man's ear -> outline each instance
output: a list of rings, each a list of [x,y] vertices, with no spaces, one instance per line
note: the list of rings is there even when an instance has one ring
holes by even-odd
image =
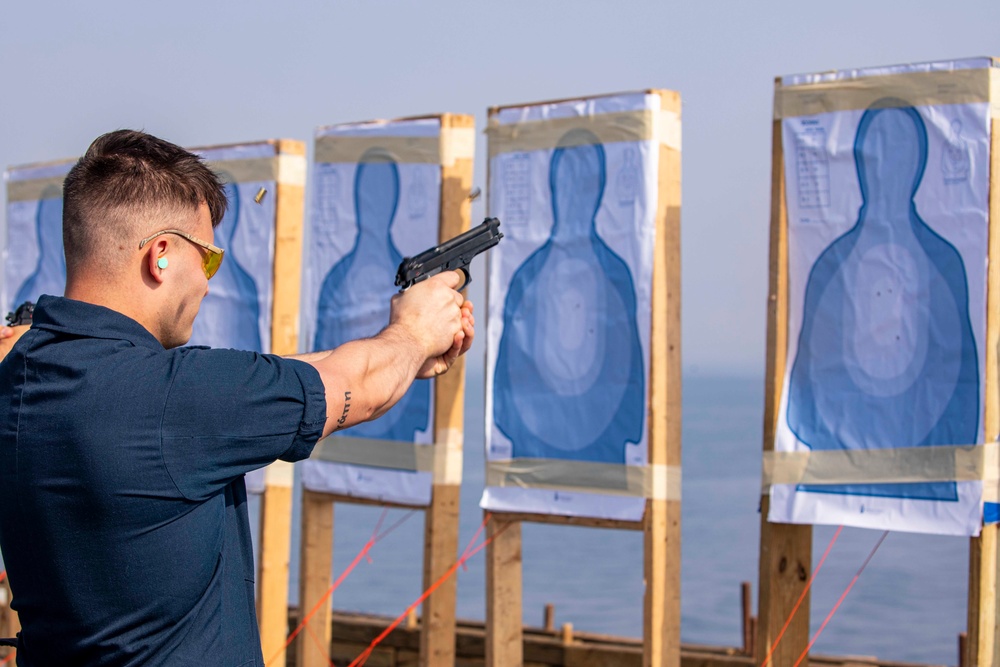
[[[168,252],[170,245],[167,239],[160,237],[147,247],[147,253],[145,259],[147,269],[152,279],[158,283],[162,283],[165,278],[164,274],[169,270],[169,261]]]

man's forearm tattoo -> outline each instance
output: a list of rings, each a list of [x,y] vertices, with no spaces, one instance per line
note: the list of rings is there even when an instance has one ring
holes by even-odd
[[[337,429],[338,430],[343,427],[348,415],[350,408],[351,391],[345,391],[345,401],[342,415],[337,421],[338,426]]]

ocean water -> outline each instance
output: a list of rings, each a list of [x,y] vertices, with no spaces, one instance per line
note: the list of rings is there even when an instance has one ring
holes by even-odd
[[[682,634],[683,642],[729,646],[741,645],[740,582],[750,581],[756,590],[760,515],[758,511],[763,398],[763,377],[708,377],[696,375],[683,378]],[[957,636],[965,627],[969,540],[891,532],[816,643],[814,653],[876,656],[883,659],[957,665]],[[523,524],[523,603],[525,624],[541,626],[545,604],[554,603],[556,625],[571,621],[576,630],[640,637],[642,625],[642,536],[639,532]],[[403,522],[373,549],[333,595],[334,607],[343,610],[398,615],[421,594],[423,513],[390,510],[382,526]],[[468,364],[464,479],[461,498],[460,552],[472,540],[484,517],[478,505],[483,485],[483,382],[480,364]],[[815,632],[880,536],[878,531],[843,529],[813,587],[811,625]],[[383,512],[378,508],[340,503],[335,509],[334,574],[339,575],[366,542]],[[458,617],[482,620],[485,616],[485,551],[480,551],[458,573]],[[293,603],[298,601],[298,518],[294,516],[290,592]],[[832,526],[814,529],[813,567],[836,531]]]
[[[756,608],[759,523],[759,492],[764,378],[693,376],[684,377],[683,398],[682,604],[681,633],[683,642],[729,646],[741,645],[740,582],[752,581]],[[814,646],[813,653],[877,656],[881,659],[957,665],[957,634],[965,629],[969,539],[890,533]],[[523,524],[523,607],[525,624],[541,626],[545,604],[554,603],[556,625],[571,621],[573,629],[641,638],[643,581],[642,536],[640,532]],[[334,594],[335,609],[397,615],[421,594],[423,513],[391,510],[384,519],[385,527],[403,519],[402,525],[373,548],[370,562],[362,562]],[[462,552],[480,526],[484,515],[478,506],[483,484],[483,381],[472,363],[467,381],[465,458],[459,548]],[[844,528],[813,586],[811,624],[814,633],[878,540],[882,532]],[[341,504],[335,509],[334,574],[342,572],[366,541],[383,512],[378,508]],[[485,618],[485,571],[483,550],[458,573],[457,615],[462,619]],[[835,531],[834,526],[814,528],[813,564],[814,568]],[[297,598],[297,567],[293,553],[292,598]]]

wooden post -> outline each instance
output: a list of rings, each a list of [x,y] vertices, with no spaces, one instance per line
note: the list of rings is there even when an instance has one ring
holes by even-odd
[[[564,646],[572,644],[574,640],[573,631],[573,624],[568,622],[562,625],[561,636],[561,640]]]
[[[301,513],[301,541],[299,602],[301,617],[303,621],[332,586],[333,530],[334,503],[332,497],[326,494],[303,490]],[[296,667],[327,667],[329,663],[329,648],[332,634],[331,623],[332,598],[327,598],[312,616],[307,627],[298,636]],[[309,633],[319,638],[326,650],[320,651]]]
[[[768,521],[769,495],[764,493],[761,503],[761,519],[758,595],[758,617],[757,660],[759,666],[765,660],[793,607],[803,591],[811,570],[812,526],[772,523]],[[772,177],[767,346],[763,440],[763,451],[773,451],[775,432],[778,424],[781,387],[785,372],[788,328],[788,261],[787,218],[781,120],[775,119],[772,126]],[[793,664],[809,643],[809,598],[807,594],[768,664],[777,666]],[[776,79],[776,88],[782,84]]]
[[[435,464],[429,506],[425,508],[425,535],[423,555],[423,583],[426,590],[448,572],[458,558],[458,528],[463,435],[464,359],[459,359],[447,373],[435,379],[434,420]],[[438,240],[447,240],[468,229],[470,222],[469,193],[472,181],[474,135],[474,118],[466,115],[442,114],[440,118],[441,195]],[[338,501],[402,507],[398,504],[306,491],[302,518],[303,534],[300,602],[306,615],[331,585],[332,538],[331,505]],[[455,614],[457,583],[455,577],[449,577],[423,603],[419,661],[420,665],[449,665],[455,662]],[[319,667],[329,664],[327,655],[320,655],[311,639],[299,642],[299,667]],[[330,604],[328,600],[308,624],[328,646],[330,639]],[[408,622],[417,625],[414,615]]]
[[[275,238],[271,350],[274,354],[289,355],[298,352],[298,331],[303,233],[306,150],[304,142],[292,140],[277,140],[276,147],[277,173],[275,199]],[[291,463],[276,461],[266,470],[265,487],[260,506],[260,548],[257,607],[262,649],[266,660],[275,655],[284,644],[288,631],[288,591],[293,468]],[[283,652],[269,667],[284,667],[285,659]]]
[[[257,608],[259,629],[263,654],[269,659],[284,645],[288,630],[288,586],[290,551],[290,528],[292,493],[292,465],[278,460],[265,471],[265,490],[261,495],[259,508],[259,547]],[[273,663],[279,667],[283,666],[285,658],[283,653]]]
[[[753,617],[752,614],[752,586],[750,582],[745,581],[741,583],[741,613],[742,645],[743,653],[750,656],[754,655]]]
[[[516,667],[523,664],[521,523],[517,520],[509,521],[494,513],[487,525],[487,538],[493,540],[486,546],[486,667]]]
[[[430,504],[426,511],[424,550],[423,583],[425,591],[452,567],[458,556],[458,533],[462,468],[464,390],[465,386],[465,357],[458,359],[449,372],[435,379],[435,446],[444,449],[437,457],[441,464],[436,466]],[[457,577],[451,576],[424,602],[419,661],[421,666],[452,665],[455,661],[455,648]],[[470,202],[468,198],[472,183],[473,162],[471,153],[442,166],[441,182],[440,239],[444,241],[468,230],[470,225]],[[442,156],[464,154],[450,145],[463,140],[454,131],[474,132],[474,117],[466,115],[444,114],[441,119]]]
[[[555,608],[553,604],[549,603],[544,606],[543,617],[543,626],[545,631],[555,633]]]
[[[681,470],[681,317],[680,264],[681,156],[679,149],[660,144],[659,150],[659,173],[653,270],[650,399],[648,410],[649,420],[649,463],[653,470]],[[644,563],[645,573],[643,651],[643,667],[680,667],[681,509],[679,490],[667,488],[668,497],[647,499],[644,520]],[[661,110],[681,114],[680,94],[672,91],[650,91],[659,93]]]
[[[967,631],[967,648],[970,665],[995,665],[996,639],[997,529],[997,524],[985,525],[979,537],[970,538],[969,560],[969,582],[967,606],[968,610]]]
[[[996,438],[1000,428],[1000,375],[998,371],[998,346],[1000,342],[1000,135],[1000,120],[994,118],[991,122],[988,255],[987,284],[984,396],[984,433],[987,441]],[[970,540],[970,565],[969,570],[967,639],[968,665],[1000,665],[1000,647],[998,643],[998,601],[996,593],[998,577],[998,524],[983,526],[980,536]]]

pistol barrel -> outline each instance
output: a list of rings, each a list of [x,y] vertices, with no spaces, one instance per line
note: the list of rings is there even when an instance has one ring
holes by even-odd
[[[496,218],[487,218],[482,224],[416,256],[404,259],[398,269],[395,284],[403,290],[422,280],[447,270],[462,270],[466,279],[460,290],[472,280],[468,268],[473,258],[478,254],[496,245],[503,236],[499,231],[500,221]]]

